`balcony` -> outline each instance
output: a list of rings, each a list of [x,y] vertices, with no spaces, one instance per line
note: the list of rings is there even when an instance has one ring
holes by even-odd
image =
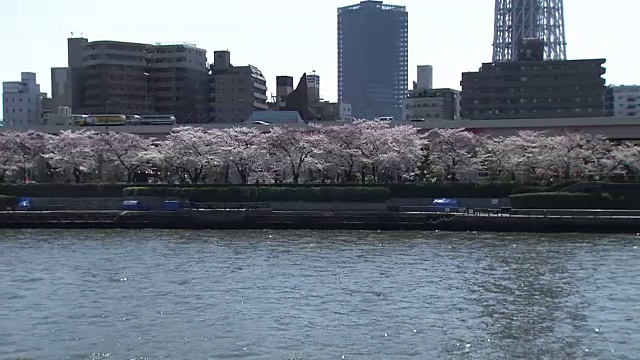
[[[254,92],[253,95],[254,98],[260,99],[265,101],[268,100],[268,97],[264,94],[256,92]]]
[[[254,81],[253,83],[253,87],[257,89],[264,90],[262,91],[267,91],[267,86]]]
[[[266,110],[270,109],[269,108],[267,104],[254,101],[253,103],[253,107],[257,109]]]

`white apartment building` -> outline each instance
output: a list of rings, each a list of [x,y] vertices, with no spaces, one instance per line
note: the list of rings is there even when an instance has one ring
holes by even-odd
[[[3,92],[2,96],[3,104],[3,115],[2,113],[3,126],[8,127],[26,127],[39,125],[42,117],[41,110],[41,101],[40,87],[36,80],[36,73],[24,72],[21,75],[21,81],[9,82],[3,82]]]
[[[617,117],[632,116],[636,116],[640,115],[640,85],[623,86],[610,86],[607,92],[607,104],[609,114]]]

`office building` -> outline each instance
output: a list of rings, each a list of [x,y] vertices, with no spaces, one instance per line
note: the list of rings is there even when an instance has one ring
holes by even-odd
[[[403,120],[431,120],[444,119],[455,120],[460,119],[460,91],[452,89],[417,89],[409,92],[408,97],[403,100]]]
[[[27,127],[40,125],[42,117],[41,110],[41,97],[40,86],[36,81],[36,74],[29,72],[22,72],[20,81],[3,82],[3,92],[2,96],[3,102],[3,126],[8,127]]]
[[[638,116],[640,113],[640,86],[636,85],[629,86],[624,85],[620,86],[609,86],[606,90],[606,106],[608,115],[617,117],[634,116]]]
[[[210,119],[215,122],[245,122],[254,111],[263,111],[268,109],[266,92],[267,92],[266,80],[261,71],[256,67],[251,65],[241,66],[232,66],[229,51],[215,51],[214,56],[214,63],[210,66],[209,75],[210,97]]]
[[[68,42],[68,56],[71,79],[71,104],[74,113],[169,114],[175,115],[179,123],[205,122],[208,116],[208,105],[207,94],[208,90],[206,50],[200,49],[191,44],[149,44],[111,41],[89,41],[84,38],[70,38]],[[61,77],[64,71],[59,71]]]
[[[351,104],[354,118],[363,118],[391,117],[398,118],[402,117],[402,100],[406,97],[408,82],[408,14],[405,6],[400,6],[385,4],[381,1],[363,1],[359,4],[338,8],[338,101]]]

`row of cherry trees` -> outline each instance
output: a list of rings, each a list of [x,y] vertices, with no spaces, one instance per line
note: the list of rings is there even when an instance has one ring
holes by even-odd
[[[111,132],[104,134],[91,131],[63,131],[55,136],[33,132],[5,132],[0,134],[0,182],[10,178],[19,179],[38,166],[45,168],[49,179],[101,180],[105,173],[116,174],[111,180],[132,182],[139,173],[151,173],[156,180],[167,182],[189,182],[194,183],[228,181],[235,176],[241,183],[284,181],[294,182],[315,181],[350,183],[364,182],[415,181],[472,181],[480,171],[489,173],[492,180],[510,181],[532,179],[540,181],[605,176],[615,172],[634,174],[640,170],[640,148],[628,143],[614,144],[600,137],[575,133],[549,135],[542,132],[524,131],[515,136],[492,138],[476,135],[462,129],[436,129],[420,135],[411,125],[392,126],[389,122],[373,121],[356,121],[348,124],[329,126],[314,125],[311,129],[275,127],[266,133],[247,127],[208,130],[192,127],[177,128],[161,141],[126,133]]]

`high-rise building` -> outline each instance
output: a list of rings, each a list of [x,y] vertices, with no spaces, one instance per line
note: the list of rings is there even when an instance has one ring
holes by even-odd
[[[20,81],[7,82],[3,82],[3,108],[4,114],[2,114],[3,126],[10,127],[27,127],[40,125],[42,117],[41,108],[41,97],[40,86],[36,81],[36,73],[22,72]]]
[[[338,8],[338,94],[339,102],[351,103],[353,116],[359,118],[393,117],[399,119],[402,115],[402,100],[406,97],[408,82],[408,14],[405,6],[389,5],[382,2],[369,0],[359,4]]]
[[[493,47],[493,62],[518,61],[520,53],[519,47],[523,39],[540,39],[544,47],[544,60],[567,60],[564,20],[563,0],[495,0],[494,40]]]
[[[208,90],[206,50],[200,49],[191,44],[147,44],[112,41],[96,41],[90,42],[84,38],[70,38],[68,42],[68,58],[71,81],[71,107],[75,113],[95,114],[100,113],[144,114],[174,114],[179,123],[196,122],[205,122],[208,116],[208,105],[207,94]]]
[[[215,122],[242,122],[247,120],[254,111],[261,111],[268,110],[266,80],[261,71],[256,67],[251,65],[241,66],[234,66],[230,63],[230,51],[215,51],[214,56],[214,62],[210,67],[209,75],[210,97],[210,119]]]

